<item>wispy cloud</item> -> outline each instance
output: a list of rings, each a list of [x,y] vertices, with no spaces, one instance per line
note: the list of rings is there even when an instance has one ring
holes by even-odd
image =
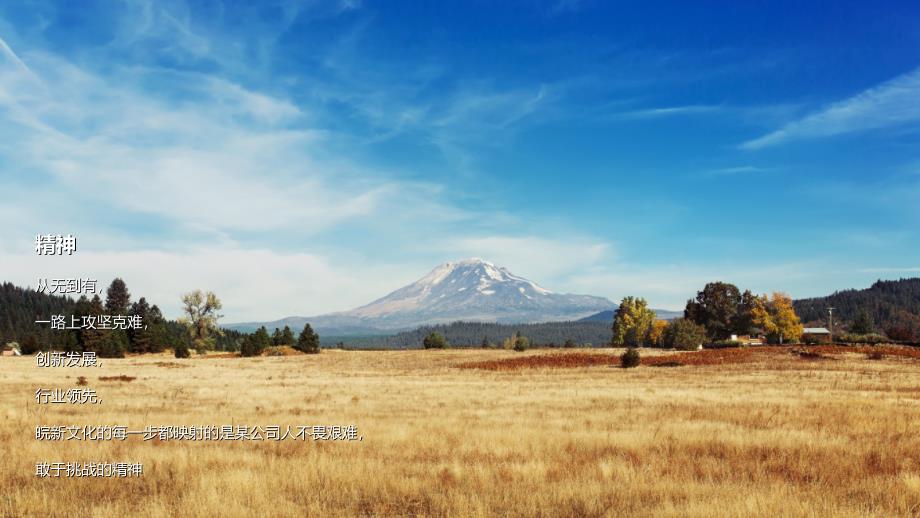
[[[633,119],[648,119],[697,114],[710,113],[720,111],[724,107],[717,105],[687,105],[685,106],[677,106],[643,109],[619,113],[619,117]]]
[[[910,72],[862,92],[855,96],[833,104],[821,110],[789,123],[777,130],[755,139],[744,142],[740,147],[744,149],[755,150],[795,140],[825,137],[885,128],[920,121],[920,67]]]
[[[738,175],[760,173],[769,171],[772,169],[748,165],[740,166],[715,169],[707,171],[706,174],[710,176],[715,176]]]

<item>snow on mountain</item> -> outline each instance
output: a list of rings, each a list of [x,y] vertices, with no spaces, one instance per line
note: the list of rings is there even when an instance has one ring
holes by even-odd
[[[352,310],[309,318],[291,317],[270,325],[302,325],[302,321],[309,321],[315,327],[328,333],[391,331],[417,327],[421,325],[453,322],[457,320],[512,323],[576,320],[616,306],[610,300],[601,297],[555,293],[488,261],[475,258],[441,264],[417,281],[368,304]]]

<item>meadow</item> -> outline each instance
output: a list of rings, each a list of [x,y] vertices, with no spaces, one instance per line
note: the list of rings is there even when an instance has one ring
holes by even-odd
[[[695,353],[643,352],[647,363],[633,370],[614,367],[617,350],[515,352],[499,350],[324,351],[320,354],[253,358],[199,357],[181,361],[164,355],[103,361],[102,368],[38,369],[33,358],[0,358],[0,516],[151,516],[682,516],[920,516],[920,359],[908,354],[867,355],[864,351],[829,348],[813,355],[785,348],[730,361],[693,361]],[[36,425],[124,425],[137,430],[149,425],[230,425],[356,425],[362,441],[200,442],[127,440],[102,442],[36,441]],[[36,461],[120,461],[144,463],[143,477],[120,479],[36,478]],[[36,388],[76,388],[79,375],[100,394],[101,405],[36,405]],[[665,358],[656,364],[651,357],[685,355],[682,365]]]

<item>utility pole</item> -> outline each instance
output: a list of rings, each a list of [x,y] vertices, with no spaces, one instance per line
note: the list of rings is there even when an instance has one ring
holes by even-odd
[[[828,321],[830,336],[830,343],[832,344],[834,343],[833,334],[833,313],[834,307],[828,307],[829,320]]]

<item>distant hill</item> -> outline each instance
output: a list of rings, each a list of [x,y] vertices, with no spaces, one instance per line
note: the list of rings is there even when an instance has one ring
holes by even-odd
[[[878,281],[869,288],[860,290],[852,289],[836,292],[829,296],[798,300],[794,301],[794,307],[803,322],[825,322],[828,314],[827,308],[833,306],[835,322],[846,324],[851,323],[862,310],[868,312],[878,331],[886,331],[896,326],[913,325],[920,327],[920,278],[909,278],[891,281]]]
[[[612,323],[616,309],[612,310],[606,310],[578,320],[580,322],[603,322]],[[667,320],[671,320],[683,317],[683,312],[679,311],[675,311],[658,309],[653,309],[658,319]]]
[[[611,323],[606,321],[565,321],[555,322],[520,324],[506,324],[479,322],[456,322],[448,324],[425,326],[391,335],[338,337],[330,335],[321,335],[321,340],[324,347],[342,345],[351,348],[420,348],[425,337],[432,332],[441,333],[454,347],[481,347],[484,341],[494,345],[500,345],[503,340],[516,332],[527,337],[534,346],[561,346],[570,339],[580,346],[588,344],[595,346],[607,346],[611,339]]]

